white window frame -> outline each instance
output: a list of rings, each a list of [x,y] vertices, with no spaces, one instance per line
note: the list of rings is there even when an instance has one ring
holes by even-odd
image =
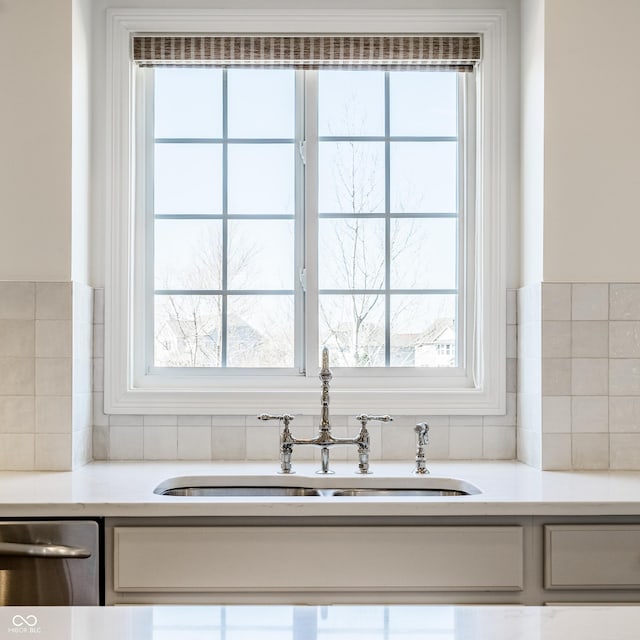
[[[144,154],[134,143],[135,108],[144,109],[144,99],[136,98],[135,66],[131,60],[131,38],[134,33],[313,33],[477,33],[483,37],[483,58],[476,72],[476,119],[477,168],[471,193],[475,192],[475,233],[469,253],[475,263],[476,316],[468,331],[474,351],[468,377],[454,384],[451,375],[406,375],[393,368],[382,370],[379,376],[334,376],[332,384],[332,409],[333,413],[384,412],[411,415],[464,414],[504,414],[506,405],[506,315],[505,307],[506,215],[506,123],[506,12],[502,10],[242,10],[193,10],[115,9],[107,11],[107,136],[106,193],[105,364],[104,396],[106,413],[183,414],[245,414],[267,411],[314,414],[318,411],[318,382],[315,376],[263,376],[191,376],[183,379],[149,375],[135,363],[144,362],[144,342],[135,338],[137,318],[143,317],[144,297],[133,293],[144,290],[134,267],[141,251],[137,244],[144,235],[144,217],[134,215],[142,197],[133,177],[144,161]]]

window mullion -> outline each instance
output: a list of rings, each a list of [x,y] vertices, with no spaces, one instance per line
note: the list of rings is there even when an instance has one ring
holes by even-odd
[[[391,258],[391,221],[389,215],[391,211],[391,196],[390,192],[391,188],[390,167],[390,76],[388,71],[385,72],[384,93],[384,97],[385,103],[384,107],[385,145],[385,292],[384,296],[385,312],[385,324],[384,328],[385,344],[384,348],[385,356],[385,367],[391,366],[391,325],[390,284]]]
[[[319,347],[318,341],[319,331],[318,268],[318,237],[319,231],[318,208],[318,74],[315,70],[304,73],[304,129],[305,151],[304,178],[304,241],[305,253],[304,266],[306,270],[305,313],[304,325],[305,329],[305,369],[308,374],[317,370]]]
[[[222,261],[221,286],[223,291],[221,302],[221,357],[220,366],[227,367],[228,342],[228,297],[226,292],[228,287],[228,166],[228,89],[227,69],[222,72],[222,156]]]

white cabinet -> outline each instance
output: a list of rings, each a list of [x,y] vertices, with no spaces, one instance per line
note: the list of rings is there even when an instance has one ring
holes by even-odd
[[[123,602],[123,595],[141,593],[173,594],[306,592],[321,593],[352,592],[386,594],[397,592],[520,591],[523,587],[523,528],[518,526],[157,526],[116,526],[113,530],[113,590]]]
[[[632,524],[588,525],[545,525],[545,589],[640,589],[640,525]]]

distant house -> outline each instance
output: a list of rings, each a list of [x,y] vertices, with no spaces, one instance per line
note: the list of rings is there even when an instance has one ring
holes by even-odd
[[[435,320],[432,324],[420,337],[416,342],[415,351],[415,366],[422,367],[450,367],[455,366],[456,356],[455,350],[456,336],[454,321],[450,318],[443,318]]]

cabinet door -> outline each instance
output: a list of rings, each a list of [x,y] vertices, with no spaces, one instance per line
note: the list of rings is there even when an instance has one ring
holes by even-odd
[[[546,525],[545,530],[545,589],[596,589],[600,588],[617,589],[640,589],[640,525]]]
[[[427,591],[432,590],[455,591],[472,590],[519,591],[523,584],[523,543],[522,528],[517,526],[491,526],[315,527],[115,527],[114,532],[114,589],[120,592],[300,591]]]

